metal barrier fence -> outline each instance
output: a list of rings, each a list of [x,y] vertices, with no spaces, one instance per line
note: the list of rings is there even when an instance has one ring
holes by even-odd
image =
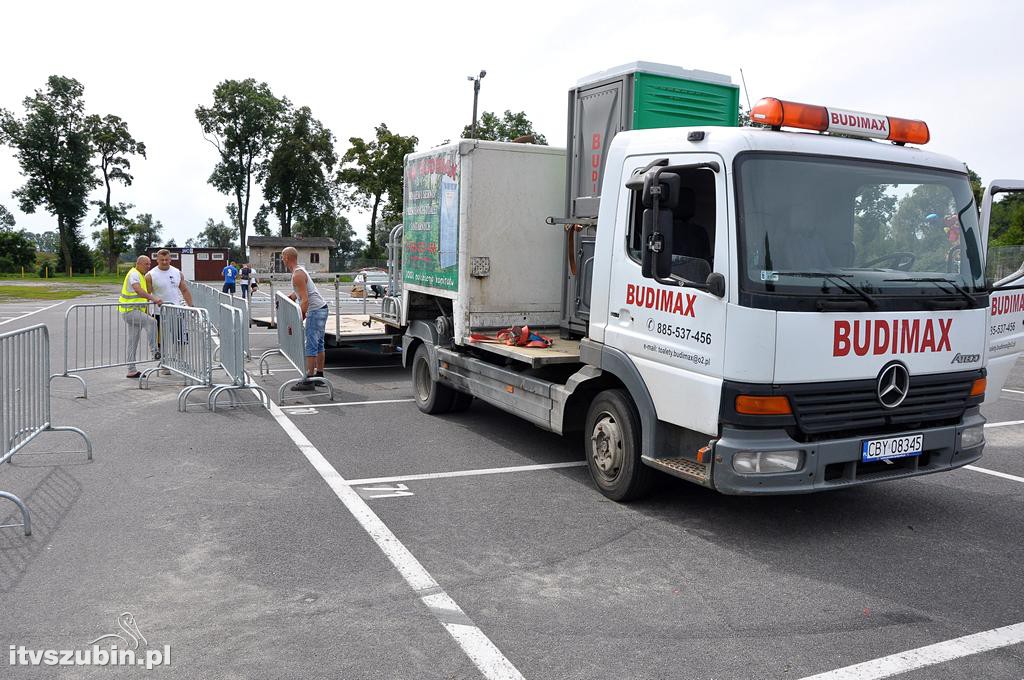
[[[206,308],[162,305],[160,330],[161,340],[161,358],[158,366],[144,371],[139,384],[141,389],[147,389],[150,375],[161,369],[167,369],[172,373],[185,378],[190,382],[178,395],[178,411],[187,411],[187,398],[193,391],[213,387],[213,372],[214,368],[212,326]]]
[[[241,335],[245,358],[251,358],[249,328],[251,324],[249,304],[247,300],[221,292],[205,284],[197,283],[192,286],[194,306],[205,309],[218,334],[221,335],[223,331],[219,306],[225,304],[236,308],[241,312],[243,321]]]
[[[66,310],[64,322],[64,352],[62,373],[51,375],[50,380],[60,377],[78,380],[83,388],[82,398],[87,398],[87,386],[84,379],[76,373],[92,370],[149,363],[158,359],[156,320],[153,315],[157,307],[149,303],[100,303],[96,304],[73,304]],[[146,334],[146,342],[142,342],[142,334]],[[121,312],[121,308],[129,308],[128,312]]]
[[[289,386],[304,380],[308,380],[327,387],[329,400],[334,400],[334,391],[332,383],[324,378],[309,376],[306,368],[304,343],[305,338],[301,307],[281,292],[276,292],[275,305],[277,309],[277,331],[278,347],[264,352],[259,358],[259,374],[264,376],[268,357],[278,355],[283,356],[300,375],[300,377],[286,381],[279,387],[279,403],[284,402],[284,392]]]
[[[397,326],[401,323],[402,311],[402,296],[403,280],[402,257],[402,241],[404,230],[403,225],[397,225],[390,232],[387,246],[388,260],[388,276],[389,280],[387,294],[382,300],[380,317],[386,321]]]
[[[0,459],[0,465],[11,460],[13,456],[41,433],[49,431],[65,431],[77,433],[85,439],[87,458],[92,460],[92,445],[87,435],[80,429],[68,426],[54,426],[51,422],[49,359],[50,353],[48,329],[42,324],[0,335],[0,434],[5,450]],[[22,526],[26,535],[31,535],[31,520],[27,506],[14,494],[0,491],[0,497],[15,502],[22,514],[22,523],[3,527]]]
[[[238,307],[222,303],[219,307],[220,322],[221,360],[222,368],[231,382],[215,386],[208,397],[208,404],[211,411],[216,411],[217,400],[223,392],[228,392],[234,403],[239,403],[235,398],[235,391],[246,389],[254,391],[260,399],[260,403],[269,408],[270,398],[262,387],[249,381],[245,368],[245,345],[244,338],[248,335],[245,316]]]

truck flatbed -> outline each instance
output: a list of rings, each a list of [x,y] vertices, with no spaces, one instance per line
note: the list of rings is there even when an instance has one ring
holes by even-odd
[[[378,342],[382,343],[389,342],[391,336],[387,334],[385,326],[368,315],[356,314],[344,314],[336,316],[330,313],[325,326],[325,338],[328,345],[336,346],[355,343]],[[268,315],[251,317],[253,324],[264,326],[271,328],[277,328]],[[369,326],[363,324],[370,321]]]
[[[555,364],[578,363],[580,359],[580,341],[557,338],[558,330],[548,331],[537,329],[538,333],[552,338],[553,342],[550,348],[523,347],[513,346],[497,343],[475,341],[466,339],[464,344],[528,364],[534,368]]]

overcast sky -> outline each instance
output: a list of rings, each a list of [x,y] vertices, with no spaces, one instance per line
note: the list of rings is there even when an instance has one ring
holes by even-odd
[[[120,115],[147,146],[148,158],[133,164],[136,181],[130,189],[115,189],[114,200],[130,202],[163,222],[166,236],[182,243],[199,232],[209,217],[226,220],[225,205],[231,200],[205,183],[217,158],[193,116],[197,105],[210,103],[212,89],[220,80],[255,77],[298,106],[305,105],[337,135],[339,156],[352,136],[369,137],[380,121],[399,133],[418,135],[422,149],[457,136],[471,116],[472,86],[465,77],[486,68],[480,99],[481,110],[524,110],[553,146],[565,144],[566,92],[579,77],[625,62],[645,60],[728,74],[738,84],[743,67],[752,101],[768,96],[926,120],[933,136],[929,148],[964,160],[984,178],[1024,178],[1024,142],[1019,132],[1024,66],[1020,42],[1024,3],[1013,0],[994,2],[827,0],[805,2],[733,0],[729,2],[518,1],[509,3],[392,1],[355,3],[177,1],[173,3],[70,2],[24,1],[4,4],[0,51],[0,106],[22,114],[21,99],[43,86],[50,73],[70,76],[82,81],[89,113]],[[0,148],[0,203],[14,212],[19,227],[38,232],[55,228],[55,220],[44,212],[24,216],[9,193],[22,183],[10,149]],[[352,215],[357,231],[364,233],[368,216]]]

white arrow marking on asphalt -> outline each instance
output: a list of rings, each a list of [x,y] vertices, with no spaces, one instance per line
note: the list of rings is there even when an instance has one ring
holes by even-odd
[[[407,489],[409,488],[404,484],[399,483],[392,486],[362,487],[358,490],[363,491],[384,491],[390,493],[376,494],[370,495],[367,497],[371,499],[380,498],[411,496],[415,494]]]

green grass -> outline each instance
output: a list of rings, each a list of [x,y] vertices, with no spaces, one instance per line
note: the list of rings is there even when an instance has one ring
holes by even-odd
[[[51,270],[49,278],[40,277],[34,272],[29,272],[23,277],[19,274],[0,274],[0,280],[6,281],[11,280],[40,281],[45,281],[50,280],[62,282],[109,284],[119,284],[123,282],[126,271],[119,274],[98,273],[94,276],[91,274],[76,274],[70,278],[65,274],[56,274]]]
[[[34,286],[26,285],[10,285],[2,284],[0,288],[0,300],[6,301],[32,299],[37,300],[62,300],[71,299],[90,294],[96,294],[95,290],[76,288],[63,286],[59,287]]]

